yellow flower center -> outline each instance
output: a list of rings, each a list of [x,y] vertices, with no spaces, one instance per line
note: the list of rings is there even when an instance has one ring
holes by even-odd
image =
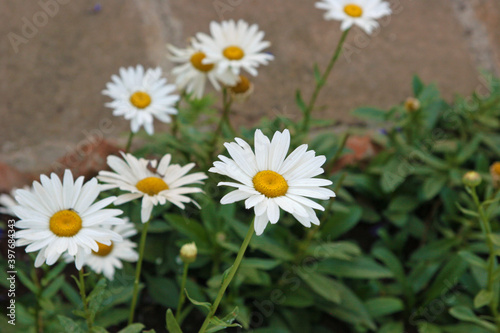
[[[250,89],[250,85],[251,85],[249,80],[246,76],[240,75],[239,77],[240,79],[238,83],[235,86],[231,87],[232,92],[236,93],[237,94],[241,94],[246,92]]]
[[[112,241],[110,245],[106,245],[99,242],[97,242],[98,248],[99,246],[97,253],[96,251],[92,251],[93,254],[99,256],[104,257],[110,254],[112,250],[114,245]]]
[[[151,99],[150,95],[145,92],[141,91],[137,91],[132,94],[130,98],[130,102],[136,107],[140,109],[146,108],[146,107],[150,105],[151,101]]]
[[[245,54],[244,53],[244,52],[240,47],[236,46],[228,46],[230,47],[225,48],[223,52],[223,54],[227,59],[232,60],[239,60],[243,58]]]
[[[286,181],[283,176],[273,171],[269,170],[265,170],[257,173],[253,178],[254,188],[258,191],[266,196],[266,197],[271,198],[282,196],[286,194],[288,189],[288,185]]]
[[[60,237],[71,237],[77,234],[82,228],[82,220],[80,216],[76,212],[72,210],[62,210],[57,212],[50,218],[49,225],[50,230],[56,235]]]
[[[211,71],[214,67],[214,65],[212,64],[203,64],[202,61],[206,56],[203,52],[197,52],[192,55],[190,59],[191,64],[198,70],[202,72],[207,72]]]
[[[363,9],[359,6],[355,4],[349,4],[344,7],[344,12],[348,15],[352,17],[361,17],[363,13]]]
[[[151,196],[156,195],[161,191],[169,189],[168,185],[166,184],[164,180],[158,177],[147,177],[137,182],[136,187],[138,190]]]

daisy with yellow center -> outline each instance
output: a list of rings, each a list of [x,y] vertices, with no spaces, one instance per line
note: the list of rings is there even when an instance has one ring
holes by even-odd
[[[327,10],[323,17],[327,20],[336,20],[341,21],[341,29],[345,31],[355,25],[356,25],[363,29],[367,34],[371,34],[379,25],[376,20],[388,15],[392,13],[388,2],[380,0],[322,0],[316,3],[316,7],[320,9]]]
[[[110,197],[94,203],[100,192],[100,188],[95,177],[83,186],[83,176],[74,181],[71,171],[66,170],[62,184],[56,173],[49,178],[42,174],[40,178],[41,183],[35,181],[31,190],[16,190],[15,195],[19,205],[12,207],[13,212],[21,219],[15,224],[17,228],[24,229],[16,232],[17,246],[27,245],[26,252],[39,251],[34,266],[39,267],[45,262],[49,265],[54,264],[63,253],[67,253],[70,257],[75,258],[75,262],[78,269],[82,267],[85,255],[99,250],[99,244],[110,245],[112,241],[122,241],[121,235],[104,226],[122,224],[123,220],[117,217],[123,211],[116,209],[103,209],[116,199],[116,197]]]
[[[179,90],[184,90],[195,98],[202,99],[205,89],[207,79],[218,92],[221,88],[221,84],[231,86],[237,83],[238,76],[229,71],[219,72],[217,64],[209,64],[203,63],[207,55],[194,45],[200,44],[195,39],[191,39],[190,45],[185,49],[179,49],[172,45],[168,45],[169,54],[168,57],[171,61],[181,64],[173,69],[172,73],[176,78],[176,84]]]
[[[230,20],[219,23],[215,22],[211,22],[210,26],[211,36],[198,32],[196,45],[206,56],[201,63],[217,65],[217,70],[220,74],[229,71],[235,75],[239,75],[242,69],[254,76],[257,76],[257,66],[264,65],[275,58],[270,54],[261,52],[271,45],[268,41],[263,41],[264,32],[260,31],[256,24],[250,25],[241,19],[237,22]]]
[[[135,249],[137,245],[129,239],[138,233],[137,232],[133,223],[129,222],[128,218],[125,218],[125,223],[111,227],[106,225],[105,229],[109,229],[118,234],[124,239],[121,241],[113,241],[109,244],[98,243],[98,249],[90,253],[85,255],[84,261],[84,265],[88,266],[93,271],[98,274],[103,274],[108,280],[114,280],[115,270],[123,268],[123,261],[132,262],[136,262],[138,259],[138,254]],[[66,255],[65,258],[67,262],[74,261],[71,256]]]
[[[290,135],[288,130],[275,133],[271,141],[259,130],[256,130],[254,139],[255,151],[242,139],[236,137],[235,142],[224,144],[232,159],[222,155],[218,156],[221,161],[216,161],[209,171],[227,176],[235,180],[237,182],[222,182],[218,184],[237,188],[220,199],[222,204],[228,204],[243,200],[247,209],[254,208],[255,216],[255,231],[257,235],[262,234],[268,223],[277,223],[280,215],[280,208],[291,214],[302,224],[307,227],[320,223],[313,209],[324,210],[323,207],[309,198],[325,200],[335,196],[334,192],[320,186],[327,186],[332,184],[331,180],[313,178],[323,173],[322,166],[327,159],[323,156],[315,156],[315,151],[307,151],[307,145],[303,145],[297,148],[286,158],[290,144]]]
[[[112,98],[112,102],[105,105],[113,110],[113,115],[118,116],[122,116],[126,119],[131,121],[131,129],[133,133],[137,133],[142,126],[150,136],[154,133],[153,120],[155,118],[163,122],[167,123],[171,122],[171,115],[178,114],[174,106],[180,96],[172,94],[176,86],[167,84],[166,78],[162,78],[162,72],[160,68],[150,69],[145,70],[141,65],[135,67],[119,68],[120,76],[112,75],[112,81],[107,84],[105,89],[102,93]]]
[[[184,187],[188,184],[201,184],[203,180],[207,178],[205,174],[200,172],[186,175],[194,166],[193,162],[182,167],[177,164],[170,164],[171,158],[170,154],[165,155],[158,164],[156,160],[138,159],[132,155],[122,153],[123,159],[116,156],[109,156],[107,160],[108,165],[115,172],[105,171],[101,171],[97,178],[104,184],[100,186],[105,190],[116,188],[130,193],[123,194],[118,197],[114,203],[115,205],[119,205],[135,199],[142,198],[142,202],[141,219],[143,223],[149,221],[153,207],[157,205],[163,205],[168,201],[181,208],[184,209],[184,203],[197,203],[185,194],[199,193],[203,191],[199,188],[195,187]],[[157,168],[153,172],[151,168]]]

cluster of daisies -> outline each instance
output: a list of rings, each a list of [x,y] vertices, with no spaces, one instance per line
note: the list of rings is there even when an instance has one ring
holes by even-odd
[[[61,256],[68,262],[73,261],[79,270],[84,265],[112,280],[116,269],[122,268],[122,261],[137,262],[136,244],[129,239],[137,233],[134,223],[123,217],[120,209],[106,208],[112,204],[116,206],[135,200],[141,200],[141,223],[147,223],[151,219],[153,207],[170,203],[184,210],[187,203],[197,204],[189,195],[203,192],[201,188],[186,186],[192,184],[202,184],[207,177],[202,171],[189,174],[195,163],[184,165],[171,164],[171,155],[167,154],[160,161],[137,158],[130,154],[120,156],[109,156],[107,161],[111,171],[101,171],[98,176],[84,183],[83,176],[74,180],[72,172],[66,169],[62,181],[54,172],[50,177],[43,175],[28,188],[13,191],[12,196],[0,195],[1,213],[17,215],[17,246],[26,246],[26,252],[38,252],[35,261],[36,268],[45,263],[52,266]],[[102,93],[114,99],[107,106],[113,109],[113,114],[130,120],[133,134],[143,127],[148,134],[154,134],[153,118],[168,123],[177,112],[177,104],[181,98],[173,92],[179,90],[195,98],[202,98],[207,79],[216,90],[229,87],[235,99],[251,92],[252,84],[244,74],[257,75],[257,68],[273,59],[271,54],[263,52],[271,44],[263,40],[264,34],[255,24],[251,25],[242,20],[236,22],[231,20],[220,23],[212,22],[210,26],[211,35],[198,33],[184,50],[168,45],[169,59],[180,64],[172,70],[177,85],[167,84],[160,68],[145,69],[141,66],[120,69],[119,75],[115,75]],[[336,194],[323,186],[331,186],[331,181],[315,177],[325,172],[321,167],[326,161],[325,156],[317,156],[303,144],[287,156],[290,146],[290,132],[276,132],[271,140],[257,129],[254,138],[254,149],[240,137],[225,145],[231,158],[221,155],[209,171],[229,177],[234,181],[217,184],[236,188],[221,199],[222,205],[244,200],[245,208],[255,210],[255,234],[261,235],[269,223],[277,223],[280,218],[280,209],[290,214],[306,227],[319,223],[315,210],[325,209],[312,199],[327,200]],[[346,30],[357,24],[369,34],[379,25],[375,20],[391,13],[388,2],[378,0],[322,0],[315,5],[327,11],[324,18],[342,21],[341,29]],[[123,194],[96,201],[101,191],[119,189]]]
[[[115,268],[122,268],[122,261],[137,262],[136,244],[129,239],[136,234],[135,225],[126,218],[121,210],[107,207],[112,204],[116,206],[134,200],[141,200],[141,222],[146,223],[151,220],[153,206],[170,203],[184,210],[186,203],[196,203],[189,195],[202,192],[201,188],[188,186],[192,184],[202,184],[207,177],[203,172],[189,173],[193,167],[193,163],[183,166],[171,163],[171,155],[167,154],[160,161],[137,158],[130,154],[119,156],[109,156],[107,162],[112,171],[101,171],[98,176],[85,183],[82,176],[74,180],[71,171],[66,170],[62,180],[54,173],[49,177],[43,175],[27,189],[19,189],[14,192],[15,202],[9,201],[8,211],[20,217],[15,226],[20,229],[16,234],[17,246],[26,246],[26,252],[38,252],[35,262],[36,268],[45,263],[52,265],[62,256],[68,262],[74,260],[77,268],[87,265],[95,272],[102,273],[109,279],[113,279]],[[254,209],[256,234],[261,235],[269,222],[277,223],[280,216],[280,208],[291,214],[306,227],[320,223],[313,209],[324,210],[322,206],[310,199],[326,200],[336,195],[332,191],[321,186],[331,185],[331,181],[314,177],[323,173],[322,165],[326,162],[325,156],[315,156],[315,152],[307,149],[307,145],[300,146],[287,156],[290,145],[290,134],[288,130],[275,133],[271,140],[257,129],[254,139],[254,149],[240,137],[225,145],[231,158],[221,155],[209,171],[232,178],[235,182],[220,182],[218,186],[228,186],[237,188],[220,199],[222,204],[230,204],[244,199],[246,209]],[[96,201],[100,192],[118,188],[123,194]]]
[[[180,97],[174,93],[175,89],[195,98],[203,98],[207,79],[217,91],[221,90],[221,86],[228,87],[234,101],[243,101],[253,92],[253,85],[243,72],[256,76],[258,67],[267,63],[273,59],[272,55],[261,51],[270,46],[269,42],[263,40],[264,34],[256,24],[250,25],[241,19],[237,22],[231,20],[219,23],[211,22],[210,26],[211,36],[200,32],[195,37],[190,39],[189,45],[183,49],[168,44],[169,59],[178,64],[172,71],[176,84],[167,84],[167,80],[162,77],[162,72],[160,68],[150,69],[145,70],[141,65],[127,68],[120,68],[119,75],[112,75],[112,82],[108,83],[103,93],[114,100],[105,105],[112,109],[115,116],[122,116],[126,119],[131,121],[131,131],[136,134],[142,126],[150,136],[154,133],[153,122],[154,118],[166,123],[171,122],[171,116],[177,114],[177,107]]]

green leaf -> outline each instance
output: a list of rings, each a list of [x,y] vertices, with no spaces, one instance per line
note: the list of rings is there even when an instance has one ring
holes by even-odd
[[[57,315],[57,317],[62,327],[64,327],[64,328],[66,332],[79,333],[85,333],[86,331],[80,324],[72,320],[72,319],[61,315]]]
[[[173,227],[196,243],[198,247],[203,246],[208,246],[209,242],[207,233],[204,227],[200,223],[193,219],[189,218],[185,216],[174,214],[165,214],[164,217]]]
[[[418,327],[419,327],[419,333],[442,333],[442,331],[438,326],[431,324],[427,322],[422,322],[424,323],[420,323]]]
[[[495,245],[500,246],[500,234],[490,234],[489,236],[491,241],[495,244]]]
[[[392,272],[372,259],[367,257],[359,257],[349,261],[345,261],[333,259],[330,259],[319,262],[317,268],[318,272],[340,277],[360,279],[381,279],[394,277]]]
[[[429,200],[435,197],[441,190],[445,185],[447,181],[447,178],[442,176],[437,176],[439,177],[431,177],[426,179],[423,184],[421,190],[421,196],[423,200]]]
[[[314,77],[316,82],[319,86],[323,86],[325,82],[323,82],[319,68],[317,63],[316,62],[313,66]]]
[[[185,292],[186,296],[191,303],[195,305],[206,309],[209,311],[211,310],[211,308],[212,304],[208,302],[202,302],[192,299],[189,295],[187,290],[185,290]]]
[[[94,319],[96,314],[99,310],[103,301],[109,294],[106,289],[106,279],[102,278],[101,278],[96,285],[88,297],[89,306],[88,307],[92,320]]]
[[[134,323],[132,324],[131,324],[126,327],[118,332],[119,333],[140,333],[145,326],[143,324],[139,323]]]
[[[244,258],[241,263],[241,268],[245,268],[245,267],[258,269],[263,270],[270,270],[278,266],[282,263],[280,260],[269,259],[251,258]]]
[[[55,278],[59,276],[66,266],[66,262],[63,261],[59,263],[53,268],[51,269],[50,270],[41,280],[41,283],[44,287],[51,281]]]
[[[302,112],[303,113],[305,113],[307,109],[307,107],[302,97],[300,90],[297,90],[295,96],[296,102],[299,108]]]
[[[177,285],[173,280],[161,277],[153,277],[146,274],[147,289],[149,294],[154,301],[166,307],[176,307],[178,302],[178,298],[179,294]]]
[[[358,224],[361,219],[363,213],[363,209],[358,206],[349,206],[344,210],[337,210],[328,218],[326,222],[322,228],[322,234],[328,235],[332,239],[336,239],[338,238],[353,228]]]
[[[348,287],[343,284],[333,280],[333,285],[340,295],[341,300],[340,304],[326,307],[319,306],[327,313],[343,321],[357,325],[362,325],[374,331],[376,330],[376,326],[367,310],[362,302],[355,293],[351,291]]]
[[[483,289],[475,296],[474,301],[474,307],[476,308],[480,308],[490,303],[493,298],[493,293],[490,291],[485,290]]]
[[[404,287],[406,284],[406,277],[403,266],[397,257],[391,252],[387,248],[378,247],[373,250],[372,253],[376,258],[385,264],[394,275],[397,281],[400,282]]]
[[[386,121],[387,116],[387,112],[384,110],[379,109],[370,107],[362,107],[355,109],[352,113],[353,115],[362,118],[366,118],[370,120],[378,121],[383,122],[381,121]]]
[[[100,326],[93,326],[91,332],[94,333],[109,333],[106,329]]]
[[[350,260],[357,256],[361,255],[362,251],[356,244],[350,242],[342,241],[341,242],[327,243],[314,244],[308,248],[306,253],[316,258],[332,258],[337,259]]]
[[[421,93],[423,91],[424,85],[420,78],[416,75],[414,75],[412,80],[413,92],[414,96],[418,97]]]
[[[173,314],[171,309],[168,309],[166,315],[166,324],[167,328],[170,333],[182,333],[182,331]]]
[[[457,284],[459,279],[467,267],[467,263],[457,255],[453,255],[448,259],[446,264],[440,271],[429,288],[426,293],[425,305],[434,300],[440,297]]]
[[[335,281],[324,275],[313,272],[309,273],[299,270],[297,273],[306,284],[314,291],[319,295],[332,302],[337,303],[341,302],[340,295],[336,287],[337,285]]]
[[[391,322],[382,326],[378,331],[378,333],[404,333],[404,324],[401,322]]]
[[[38,290],[38,289],[32,281],[26,274],[23,270],[17,270],[17,277],[25,287],[27,287],[30,291],[36,295]]]
[[[207,328],[207,333],[211,333],[219,331],[224,329],[228,327],[240,327],[242,326],[236,323],[233,323],[239,313],[239,310],[237,306],[236,308],[223,318],[221,319],[215,316],[210,320],[210,324]]]
[[[476,255],[471,252],[464,250],[458,252],[458,255],[468,263],[471,265],[477,266],[484,269],[486,268],[486,263],[483,259]]]
[[[49,286],[44,289],[42,293],[42,297],[48,298],[52,298],[61,288],[63,285],[65,281],[65,275],[61,275],[55,279]]]
[[[462,165],[464,163],[476,152],[477,152],[479,145],[480,144],[482,140],[481,135],[477,135],[463,147],[460,148],[459,151],[458,155],[456,157],[456,161],[458,165]]]
[[[477,317],[473,311],[469,308],[464,306],[455,306],[449,310],[450,315],[451,315],[457,319],[468,322],[474,323],[493,332],[496,332],[496,325],[481,319]]]
[[[399,312],[404,310],[404,305],[402,301],[398,298],[388,297],[380,297],[378,298],[374,298],[369,300],[365,302],[365,306],[368,312],[372,318],[376,318],[385,316]]]

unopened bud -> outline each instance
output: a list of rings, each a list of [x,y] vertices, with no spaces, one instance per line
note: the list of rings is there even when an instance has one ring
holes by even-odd
[[[417,99],[412,97],[408,97],[410,98],[407,98],[404,105],[407,112],[414,112],[419,110],[421,106],[420,101]]]
[[[464,175],[462,179],[464,184],[469,187],[475,187],[479,185],[481,183],[482,179],[480,175],[480,174],[475,171],[469,171]]]
[[[185,263],[191,263],[195,261],[197,256],[197,248],[194,242],[190,243],[188,243],[183,245],[180,250],[180,256],[181,260]]]

